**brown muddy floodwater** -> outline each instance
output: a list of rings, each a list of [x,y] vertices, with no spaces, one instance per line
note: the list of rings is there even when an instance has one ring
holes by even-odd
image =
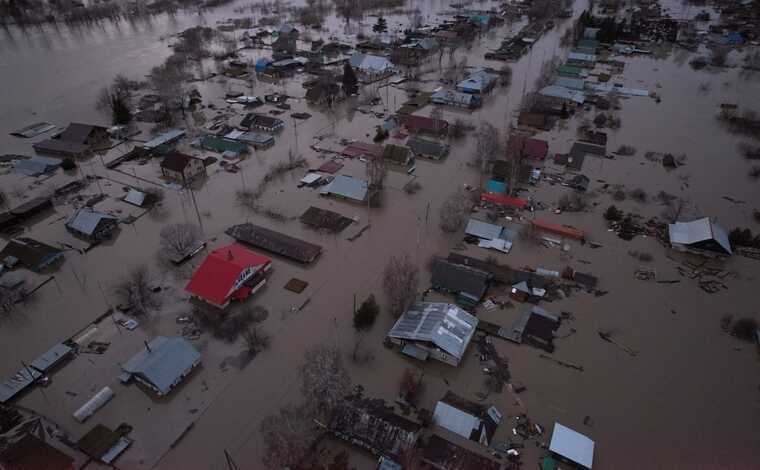
[[[257,186],[270,165],[287,159],[289,153],[306,157],[309,168],[317,168],[326,158],[308,147],[320,136],[319,146],[337,148],[340,138],[369,140],[382,119],[343,106],[329,115],[307,106],[303,99],[291,99],[292,110],[314,114],[296,127],[290,117],[275,146],[241,161],[238,175],[210,166],[208,178],[194,189],[197,214],[189,191],[167,190],[163,207],[121,227],[117,238],[84,254],[70,249],[54,280],[0,324],[0,377],[5,377],[52,346],[80,331],[114,303],[110,286],[134,265],[148,264],[162,290],[162,307],[133,333],[100,328],[114,346],[106,357],[80,357],[54,375],[50,387],[24,395],[19,403],[51,417],[78,439],[92,426],[79,424],[70,416],[92,390],[109,384],[118,396],[93,418],[114,426],[126,421],[134,426],[135,445],[118,460],[118,468],[225,469],[225,449],[243,469],[263,468],[260,421],[283,404],[299,401],[297,370],[305,350],[316,343],[335,343],[344,351],[353,383],[363,385],[368,395],[394,401],[404,368],[423,369],[427,384],[421,405],[431,409],[448,388],[471,399],[484,390],[482,369],[472,347],[459,367],[412,362],[380,344],[394,320],[384,311],[363,342],[376,359],[360,368],[348,359],[356,339],[351,324],[352,301],[373,294],[383,303],[381,276],[388,257],[406,253],[422,270],[421,291],[429,284],[428,260],[459,245],[463,234],[444,235],[437,226],[441,201],[459,187],[478,184],[473,137],[453,142],[450,155],[443,163],[417,162],[416,176],[423,189],[411,196],[401,190],[411,176],[390,171],[381,207],[372,208],[320,197],[314,190],[296,187],[302,172],[288,174],[269,185],[261,203],[286,215],[280,222],[247,212],[236,203],[234,191]],[[738,153],[737,144],[750,140],[728,133],[715,119],[720,103],[729,102],[760,110],[760,75],[743,75],[738,68],[695,71],[687,65],[692,55],[677,49],[663,59],[646,56],[620,58],[627,66],[612,82],[658,92],[661,103],[645,96],[621,99],[621,129],[609,132],[608,152],[626,144],[637,147],[636,156],[586,160],[583,173],[591,178],[592,208],[583,213],[536,214],[584,229],[602,248],[572,243],[569,252],[517,242],[509,255],[498,254],[500,263],[559,270],[567,266],[599,276],[603,297],[580,293],[542,306],[555,313],[571,312],[576,333],[557,341],[556,358],[585,367],[583,372],[560,367],[539,357],[539,350],[495,340],[498,351],[509,359],[512,376],[526,385],[521,408],[507,391],[487,399],[509,417],[524,412],[549,431],[556,420],[596,440],[595,469],[758,469],[760,389],[756,348],[722,333],[719,319],[726,314],[757,317],[760,262],[737,256],[725,262],[728,289],[709,295],[677,272],[679,257],[650,237],[624,242],[608,230],[600,213],[614,201],[601,183],[643,189],[652,196],[662,189],[686,199],[688,216],[714,216],[725,228],[752,226],[751,210],[760,208],[760,183],[746,177],[750,165]],[[205,365],[167,402],[154,403],[135,388],[118,384],[118,367],[147,337],[177,334],[176,316],[191,311],[183,289],[188,275],[165,272],[156,261],[161,227],[169,223],[198,221],[212,247],[228,243],[225,228],[248,220],[324,246],[324,253],[313,266],[305,267],[274,257],[274,274],[254,301],[271,312],[263,327],[272,335],[272,346],[242,369],[222,364],[242,349],[243,343],[228,345],[205,335],[199,343]],[[11,130],[41,119],[63,126],[71,121],[104,123],[93,107],[96,92],[119,72],[137,80],[171,53],[164,38],[193,25],[239,16],[231,5],[209,13],[157,17],[147,23],[118,23],[92,29],[0,30],[0,153],[32,154],[31,142],[8,136]],[[91,195],[102,191],[111,196],[96,207],[124,216],[143,212],[118,200],[125,185],[160,183],[158,162],[126,164],[110,172],[97,157],[83,163],[74,175],[59,174],[47,180],[0,174],[0,188],[33,196],[84,174],[103,176],[82,192]],[[514,83],[485,97],[483,109],[470,113],[443,108],[444,119],[491,123],[504,131],[515,120],[523,92],[531,90],[545,60],[568,53],[558,43],[569,21],[546,33],[527,56],[513,65]],[[69,201],[58,201],[54,213],[33,221],[24,234],[55,245],[85,246],[66,231],[63,221],[73,210]],[[295,219],[312,205],[360,219],[340,235],[311,231]],[[466,57],[470,66],[487,65],[482,55],[522,26],[518,23],[488,31],[470,50],[457,50],[454,63]],[[550,154],[566,152],[575,140],[578,124],[596,113],[582,111],[554,131],[537,134],[550,142]],[[232,114],[236,124],[244,111],[223,102],[226,89],[246,84],[215,79],[198,85],[205,102]],[[630,249],[652,253],[658,279],[682,279],[678,285],[639,281],[632,274],[642,263],[627,254]],[[255,83],[256,96],[277,91],[303,98],[303,74],[277,83]],[[523,195],[552,207],[567,188],[543,182]],[[670,172],[643,156],[648,151],[688,155],[684,166]],[[409,2],[424,11],[426,21],[439,21],[449,2]],[[597,330],[608,330],[639,353],[634,358],[597,337]],[[639,204],[630,200],[614,204],[648,217],[660,214],[658,203]],[[518,310],[479,311],[480,318],[509,326]],[[389,86],[380,93],[392,112],[405,100],[405,91]],[[361,470],[374,468],[373,457],[351,449],[351,463]],[[310,282],[300,296],[281,288],[293,276]],[[532,469],[544,451],[531,445],[524,450],[523,464]],[[364,177],[364,163],[345,159],[341,173]],[[437,70],[423,76],[422,90],[439,87]],[[330,34],[346,35],[342,21],[329,16]],[[464,253],[482,259],[494,253],[467,245]],[[511,438],[510,420],[497,430],[497,441]],[[105,162],[132,148],[127,143],[108,152]],[[409,18],[390,14],[389,25],[395,30]],[[346,240],[369,221],[372,227],[354,242]],[[195,426],[170,450],[170,445],[192,421]],[[733,52],[728,64],[739,64],[743,53]],[[561,173],[563,169],[547,162],[546,173]],[[267,54],[263,50],[247,51],[251,59]],[[45,279],[23,272],[30,284]],[[362,29],[370,31],[374,18],[366,18]],[[300,312],[293,311],[309,297],[310,303]],[[576,18],[586,4],[575,3]]]

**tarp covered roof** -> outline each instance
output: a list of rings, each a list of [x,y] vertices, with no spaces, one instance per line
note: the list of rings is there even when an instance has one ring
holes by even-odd
[[[395,338],[430,342],[442,350],[460,359],[463,355],[477,327],[478,319],[455,305],[446,303],[418,302],[408,309],[397,321],[387,336]]]

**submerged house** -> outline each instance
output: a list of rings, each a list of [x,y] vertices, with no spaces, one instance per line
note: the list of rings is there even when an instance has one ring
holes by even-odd
[[[671,245],[676,250],[714,257],[729,256],[732,254],[732,250],[728,235],[724,229],[716,223],[706,217],[689,222],[678,222],[669,225],[669,237]]]
[[[416,137],[410,137],[406,144],[416,158],[424,158],[437,161],[441,160],[447,156],[449,152],[449,145],[447,144],[437,142]]]
[[[345,199],[357,202],[363,202],[367,200],[368,194],[368,185],[367,181],[349,176],[345,175],[336,175],[332,181],[320,190],[320,195],[329,196]]]
[[[280,119],[261,114],[253,113],[248,113],[242,120],[239,127],[246,130],[256,129],[272,133],[281,131],[285,126],[285,122]]]
[[[48,267],[63,260],[64,256],[63,251],[46,244],[30,238],[18,238],[9,241],[0,253],[0,262],[10,267],[16,264],[20,265],[35,272],[39,272]]]
[[[183,183],[187,183],[198,177],[206,176],[206,169],[203,160],[180,152],[173,151],[167,154],[161,162],[161,172],[164,177]]]
[[[402,125],[410,134],[420,134],[425,133],[435,135],[444,135],[448,134],[449,123],[447,121],[439,119],[416,115],[408,115],[401,118]]]
[[[396,72],[392,63],[384,57],[359,53],[355,53],[349,60],[349,64],[354,70],[360,74],[360,78],[365,79],[365,81],[373,81],[391,75]]]
[[[448,90],[441,90],[431,94],[431,101],[436,104],[447,106],[458,107],[468,109],[473,109],[482,106],[482,98],[474,94]]]
[[[510,134],[507,144],[507,152],[513,155],[518,155],[524,158],[527,158],[535,160],[543,160],[547,157],[549,145],[547,141],[530,137],[523,136],[515,134]]]
[[[387,335],[391,342],[402,347],[402,353],[423,361],[430,357],[453,366],[458,366],[473,336],[478,324],[478,319],[455,305],[446,303],[422,302],[417,302],[410,307],[397,321]]]
[[[69,218],[65,225],[70,232],[76,235],[92,241],[98,241],[110,239],[118,226],[118,221],[116,217],[95,211],[91,208],[86,207],[78,210]]]
[[[437,403],[433,415],[433,423],[456,434],[485,446],[489,446],[496,430],[502,418],[502,414],[494,407],[490,407],[468,400],[448,391],[444,397]]]
[[[438,435],[432,435],[428,441],[422,452],[421,461],[437,470],[503,470],[504,466],[500,463],[464,447],[456,444]]]
[[[458,303],[469,305],[475,305],[482,299],[485,294],[492,277],[490,273],[468,266],[452,263],[442,259],[436,259],[433,264],[431,280],[432,287],[437,290],[448,292],[455,295]]]
[[[555,421],[555,423],[549,447],[550,453],[555,457],[561,460],[568,461],[581,467],[587,469],[592,470],[595,442],[589,438]]]
[[[519,344],[525,342],[532,345],[552,353],[554,349],[553,341],[554,337],[554,333],[560,325],[560,318],[537,306],[533,306],[522,313],[513,324],[506,338]]]
[[[351,444],[367,450],[373,454],[397,462],[402,461],[415,446],[422,431],[422,425],[398,415],[381,400],[376,400],[351,396],[341,402],[333,412],[328,425],[329,430],[334,436]]]
[[[74,459],[36,436],[36,435],[30,432],[14,442],[6,441],[7,446],[0,453],[0,469],[5,470],[75,470]]]
[[[316,260],[321,253],[322,247],[267,228],[249,223],[245,223],[231,227],[224,232],[239,242],[247,244],[252,246],[304,264],[310,263]]]
[[[456,89],[462,93],[477,94],[487,93],[489,91],[496,85],[498,79],[498,75],[489,72],[481,68],[474,71],[464,80],[456,84]]]
[[[107,141],[109,137],[107,129],[104,127],[79,123],[71,123],[62,133],[55,137],[33,144],[35,151],[39,153],[48,154],[63,157],[77,158],[85,155],[91,152],[97,145]]]
[[[382,157],[388,164],[403,167],[407,167],[413,162],[412,154],[408,147],[391,144],[386,144],[383,151]]]
[[[145,344],[145,348],[121,365],[123,373],[120,378],[123,382],[127,382],[133,378],[159,396],[166,396],[189,375],[201,362],[201,355],[189,341],[182,337],[169,337],[159,336]]]
[[[198,304],[205,306],[210,306],[220,309],[225,309],[232,300],[245,300],[261,288],[266,282],[266,276],[271,269],[271,260],[237,244],[232,244],[212,251],[196,271],[185,289]]]

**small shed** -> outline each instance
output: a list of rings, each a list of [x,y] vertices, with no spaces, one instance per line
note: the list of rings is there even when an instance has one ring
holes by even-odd
[[[118,218],[102,213],[98,212],[90,208],[83,208],[76,211],[68,220],[65,225],[68,230],[78,236],[91,240],[105,240],[111,238],[118,225]]]

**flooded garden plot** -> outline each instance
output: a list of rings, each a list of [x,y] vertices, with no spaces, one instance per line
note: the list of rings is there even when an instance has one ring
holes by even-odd
[[[15,403],[48,417],[76,440],[100,422],[133,442],[116,462],[128,468],[279,468],[346,459],[357,468],[375,468],[380,455],[410,469],[423,462],[448,468],[527,467],[567,460],[598,468],[664,468],[676,465],[748,466],[756,446],[756,350],[750,330],[757,315],[753,289],[760,266],[751,256],[757,225],[758,180],[752,177],[753,111],[760,110],[760,82],[753,68],[752,11],[722,14],[745,15],[739,36],[710,28],[719,18],[696,24],[697,35],[660,17],[658,3],[646,3],[644,28],[612,32],[599,5],[590,19],[582,2],[551,19],[536,0],[529,12],[511,4],[493,14],[486,5],[406,4],[357,13],[340,4],[325,14],[320,31],[293,22],[303,35],[293,42],[286,20],[239,29],[229,18],[270,17],[274,11],[232,3],[195,16],[183,11],[134,22],[103,23],[104,28],[5,28],[3,66],[23,71],[6,79],[7,112],[0,118],[4,153],[33,156],[32,144],[56,134],[56,129],[29,139],[9,134],[61,126],[65,152],[81,153],[73,169],[45,169],[39,177],[19,173],[5,163],[0,178],[5,242],[26,237],[48,245],[38,263],[6,261],[0,331],[2,377],[9,377],[57,343],[76,345],[77,355],[20,394]],[[135,96],[160,95],[161,86],[187,95],[163,130],[183,129],[179,140],[151,147],[159,123],[139,122],[126,135],[112,130],[106,152],[88,136],[64,130],[70,121],[110,125],[112,116],[95,111],[97,90],[119,74],[139,81],[182,43],[175,34],[199,23],[220,31],[210,53],[241,50],[219,62],[202,57],[180,90],[157,78]],[[200,353],[200,364],[188,370],[166,398],[150,393],[151,379],[121,383],[123,363],[150,346],[160,336],[182,338]],[[390,312],[420,301],[448,314],[448,335],[469,339],[458,308],[479,324],[457,365],[449,365],[445,340],[392,345],[387,336],[398,319]],[[429,444],[409,456],[396,441],[368,442],[362,433],[333,419],[344,407]],[[452,431],[445,412],[452,407],[482,423],[488,438],[474,441]],[[82,425],[71,414],[106,385],[115,395]],[[704,218],[712,222],[677,247],[667,224]],[[62,68],[57,88],[46,84],[29,61],[34,52]],[[310,59],[327,47],[324,78],[290,56]],[[419,32],[402,47],[385,39],[402,35],[411,22]],[[50,198],[50,205],[32,212],[22,206],[34,197]],[[214,259],[213,275],[203,274],[204,289],[186,289]],[[701,12],[663,4],[679,21]],[[255,227],[268,237],[236,236],[233,227]],[[497,233],[470,230],[470,218],[498,227]],[[485,294],[472,296],[472,280],[487,280]],[[101,215],[72,222],[71,216],[84,208]],[[506,69],[493,51],[516,54]],[[726,48],[725,61],[709,61],[717,47]],[[81,38],[93,36],[102,44],[84,47]],[[706,67],[689,65],[700,56],[708,57]],[[456,270],[439,273],[446,257]],[[357,96],[339,96],[353,86]],[[441,49],[426,51],[434,38]]]

